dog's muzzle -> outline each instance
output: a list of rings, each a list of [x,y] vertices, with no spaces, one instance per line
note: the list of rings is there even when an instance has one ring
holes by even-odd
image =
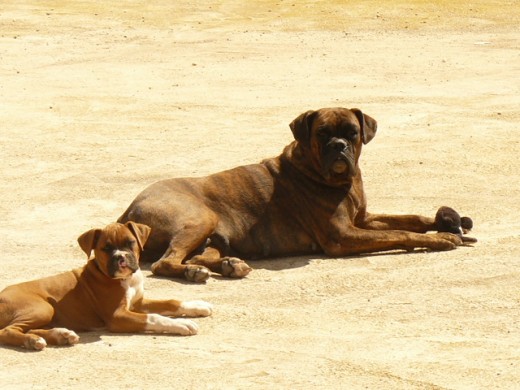
[[[333,138],[327,143],[326,148],[328,151],[325,160],[324,168],[327,170],[326,175],[332,174],[354,176],[356,172],[354,154],[349,144],[345,139]]]

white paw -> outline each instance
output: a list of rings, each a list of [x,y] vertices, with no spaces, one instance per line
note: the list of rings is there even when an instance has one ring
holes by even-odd
[[[59,341],[59,344],[64,345],[64,344],[73,345],[78,343],[79,341],[79,337],[74,331],[64,328],[56,328],[52,330],[56,333],[55,334]]]
[[[182,315],[193,317],[206,317],[211,315],[213,310],[213,305],[207,302],[199,300],[193,301],[186,301],[182,302],[180,309]]]
[[[194,321],[187,319],[172,319],[172,320],[175,324],[176,327],[178,327],[178,331],[174,332],[184,336],[194,335],[198,333],[198,326]]]
[[[156,333],[166,333],[183,335],[185,336],[197,334],[198,330],[198,325],[193,321],[188,319],[180,318],[171,318],[162,316],[158,314],[147,314],[147,322],[145,330]]]
[[[26,349],[36,350],[39,351],[44,349],[47,345],[46,340],[41,337],[31,337],[24,342],[24,345]]]

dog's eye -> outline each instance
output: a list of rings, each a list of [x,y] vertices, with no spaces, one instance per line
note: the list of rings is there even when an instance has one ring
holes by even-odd
[[[134,240],[128,240],[126,243],[126,247],[131,248],[136,244],[136,241]]]
[[[316,132],[318,138],[322,139],[326,139],[328,138],[328,134],[326,130],[325,129],[321,129],[317,131],[317,134]]]
[[[114,247],[110,244],[107,243],[102,249],[104,252],[109,253],[113,251]]]
[[[356,140],[358,135],[357,132],[351,132],[353,133],[349,133],[347,136],[347,139],[352,140]]]

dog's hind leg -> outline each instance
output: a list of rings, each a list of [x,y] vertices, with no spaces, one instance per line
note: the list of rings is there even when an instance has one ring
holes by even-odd
[[[163,255],[159,260],[152,264],[151,269],[155,275],[183,278],[195,282],[204,282],[210,277],[210,270],[202,264],[189,264],[183,263],[189,255],[202,246],[215,228],[216,222],[210,220],[205,223],[200,223],[193,225],[186,224],[182,229],[177,230]]]
[[[189,281],[201,283],[206,281],[210,276],[210,270],[204,266],[191,264],[182,264],[183,261],[191,250],[187,249],[175,249],[171,244],[161,259],[152,264],[151,269],[154,274],[160,276],[165,276],[179,278],[184,278]],[[196,244],[193,249],[197,248]]]
[[[193,257],[186,263],[191,265],[194,264],[206,267],[212,271],[220,274],[223,276],[234,278],[242,278],[246,276],[250,273],[251,269],[247,263],[240,259],[235,257],[221,257],[221,252],[216,248],[209,246],[204,249],[202,254]]]
[[[41,350],[45,348],[47,344],[46,340],[39,335],[31,332],[32,329],[43,327],[51,321],[54,311],[53,307],[47,302],[39,300],[32,305],[25,302],[16,302],[17,304],[25,307],[23,314],[12,319],[9,325],[0,330],[0,343],[13,346],[24,347],[29,350]],[[2,307],[1,311],[5,313],[10,309]]]
[[[37,335],[33,334],[24,333],[22,326],[18,324],[14,324],[8,326],[0,331],[0,343],[7,345],[15,346],[20,347],[24,347],[30,350],[41,350],[45,348],[47,344],[44,338]]]

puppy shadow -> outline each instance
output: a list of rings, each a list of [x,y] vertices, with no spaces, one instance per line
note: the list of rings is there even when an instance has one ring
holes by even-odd
[[[77,332],[80,339],[78,345],[85,344],[90,344],[95,343],[103,341],[102,340],[101,336],[108,334],[108,332]],[[42,351],[27,349],[19,346],[1,345],[0,349],[10,350],[14,352],[21,353],[36,353]],[[47,345],[44,349],[52,348],[67,349],[76,347],[73,345]]]
[[[8,350],[19,353],[33,353],[38,352],[40,351],[33,350],[29,350],[19,346],[4,345],[0,345],[0,350]]]

